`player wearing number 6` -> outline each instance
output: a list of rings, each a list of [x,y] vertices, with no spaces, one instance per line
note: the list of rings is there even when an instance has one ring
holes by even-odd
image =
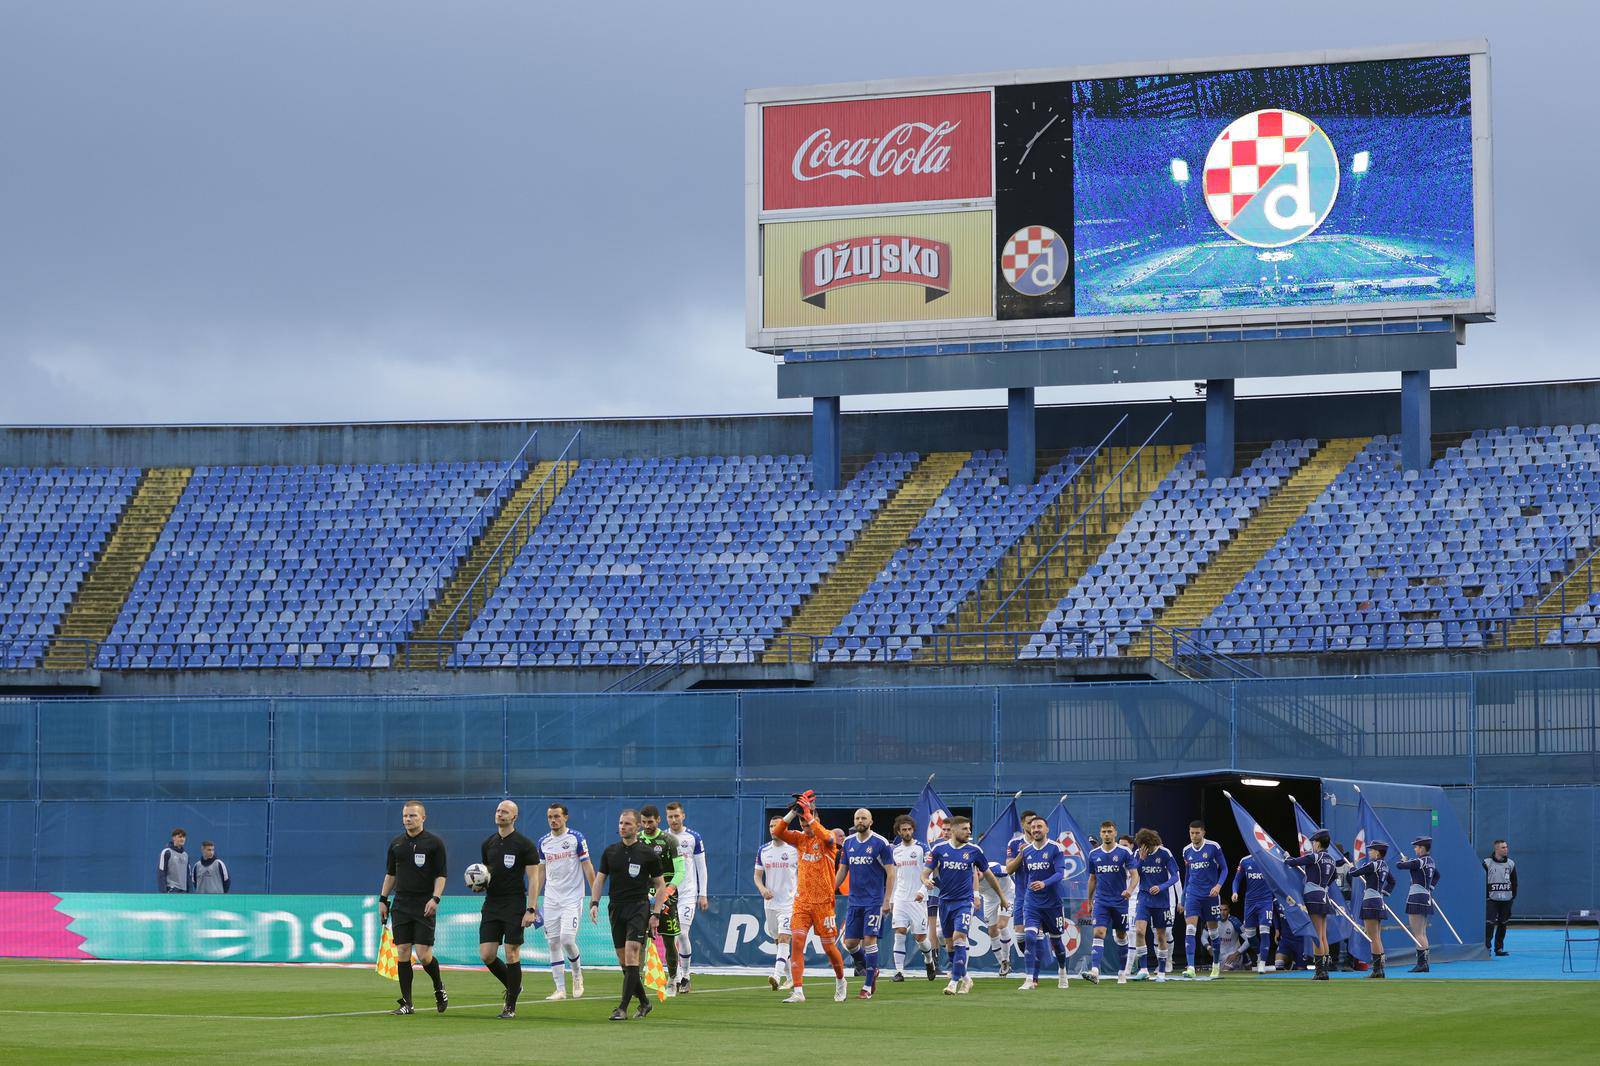
[[[772,840],[795,846],[799,858],[796,895],[790,923],[792,947],[791,956],[792,991],[784,1003],[803,1003],[804,948],[811,930],[815,928],[835,975],[835,1001],[843,1002],[847,995],[842,956],[836,943],[837,928],[834,907],[837,860],[843,835],[824,828],[814,815],[815,794],[809,790],[796,797],[796,804],[783,817],[773,819],[769,827]],[[789,828],[798,819],[803,831],[796,831]]]

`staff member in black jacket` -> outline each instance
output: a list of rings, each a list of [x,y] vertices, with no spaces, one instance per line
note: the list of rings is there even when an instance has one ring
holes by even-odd
[[[1493,841],[1491,856],[1483,860],[1486,877],[1486,913],[1485,948],[1492,949],[1495,956],[1505,956],[1509,954],[1504,947],[1506,933],[1518,887],[1516,864],[1509,856],[1507,843],[1503,838]]]
[[[633,1018],[642,1019],[652,1010],[640,973],[645,938],[655,933],[660,910],[652,910],[648,899],[653,894],[658,902],[665,899],[665,881],[661,874],[656,848],[638,838],[639,819],[636,810],[625,809],[619,813],[619,841],[609,845],[601,856],[591,893],[590,921],[597,924],[599,902],[609,877],[611,882],[608,909],[614,946],[624,974],[621,1001],[609,1018],[613,1021],[626,1020],[629,1001],[637,995],[640,1004]]]
[[[401,995],[393,1015],[414,1014],[411,998],[413,952],[434,985],[437,1012],[443,1013],[449,1005],[438,963],[433,954],[437,910],[446,882],[447,861],[444,840],[425,830],[426,810],[420,801],[407,801],[402,810],[403,833],[392,840],[388,848],[386,871],[379,896],[380,922],[392,922],[392,932],[398,958],[398,974]],[[395,892],[391,906],[390,891]]]

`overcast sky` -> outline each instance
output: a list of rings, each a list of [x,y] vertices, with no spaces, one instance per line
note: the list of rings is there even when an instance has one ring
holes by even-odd
[[[743,348],[742,95],[747,87],[1102,62],[1486,37],[1491,41],[1500,322],[1472,330],[1458,371],[1435,375],[1436,384],[1594,376],[1593,316],[1600,294],[1595,46],[1600,22],[1591,3],[1162,3],[798,3],[288,2],[0,0],[0,423],[294,421],[682,414],[780,410],[771,359]],[[1184,392],[1186,385],[1041,391],[1042,402]],[[846,407],[1003,402],[991,393],[846,400]],[[1242,381],[1241,393],[1300,391],[1329,385],[1313,378]],[[1381,378],[1344,379],[1341,386],[1394,386]]]

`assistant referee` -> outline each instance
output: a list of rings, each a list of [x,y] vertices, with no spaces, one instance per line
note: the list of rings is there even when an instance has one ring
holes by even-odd
[[[446,882],[447,861],[444,840],[425,829],[426,812],[423,803],[409,800],[402,808],[403,833],[393,839],[388,846],[386,872],[379,895],[380,923],[391,923],[398,960],[397,967],[401,993],[398,1007],[389,1013],[406,1016],[414,1013],[411,1000],[413,952],[433,983],[437,1010],[441,1013],[447,1009],[448,1001],[438,963],[433,954],[437,910]],[[390,891],[395,894],[391,906]]]
[[[608,910],[614,947],[624,975],[621,1001],[609,1018],[613,1021],[626,1020],[629,1001],[637,995],[640,1004],[633,1018],[643,1019],[652,1009],[640,973],[644,941],[656,928],[659,912],[650,908],[649,897],[653,892],[658,900],[663,900],[665,887],[654,848],[638,839],[639,817],[634,809],[620,811],[618,828],[621,839],[607,847],[600,858],[591,894],[590,921],[597,924],[599,900],[604,893],[608,877],[611,881]]]

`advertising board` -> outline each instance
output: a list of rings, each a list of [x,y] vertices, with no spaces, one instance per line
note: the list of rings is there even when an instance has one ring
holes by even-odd
[[[1217,326],[1431,319],[1486,320],[1494,313],[1487,50],[1482,41],[1337,53],[1249,57],[750,92],[749,96],[747,339],[751,347],[801,359],[820,349],[848,359],[854,347],[892,355],[894,345],[1100,337]],[[808,293],[796,259],[829,241],[936,235],[914,227],[918,215],[988,214],[987,307],[975,287],[943,290],[884,272],[867,282]],[[862,229],[849,225],[886,202],[895,204]],[[839,264],[868,253],[851,246],[836,250]]]

